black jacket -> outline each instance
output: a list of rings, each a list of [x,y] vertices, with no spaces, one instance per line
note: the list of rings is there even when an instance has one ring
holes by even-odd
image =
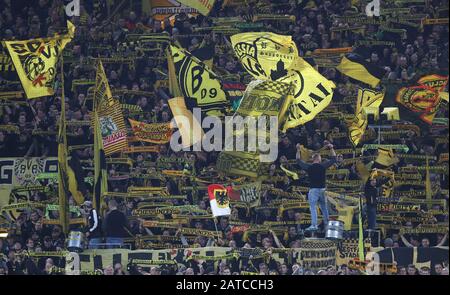
[[[108,213],[105,218],[104,223],[104,232],[106,237],[110,237],[123,238],[129,236],[125,228],[127,228],[127,219],[125,215],[120,211],[116,209]]]
[[[90,234],[89,238],[99,238],[102,236],[101,229],[101,222],[100,217],[95,209],[92,209],[89,214],[88,220],[89,222],[89,226],[88,231]]]

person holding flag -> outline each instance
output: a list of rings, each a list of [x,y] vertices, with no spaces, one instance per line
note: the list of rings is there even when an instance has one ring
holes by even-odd
[[[310,231],[318,231],[317,218],[317,211],[316,206],[318,202],[323,216],[324,229],[326,228],[329,217],[327,205],[327,200],[325,195],[326,183],[326,169],[332,166],[336,161],[336,154],[332,144],[327,141],[324,141],[324,146],[331,150],[331,159],[323,162],[320,154],[316,153],[312,155],[313,164],[306,163],[301,159],[300,152],[301,146],[297,143],[297,153],[296,155],[297,163],[301,168],[307,172],[309,180],[309,187],[308,200],[310,205],[311,217],[311,225],[305,230]]]

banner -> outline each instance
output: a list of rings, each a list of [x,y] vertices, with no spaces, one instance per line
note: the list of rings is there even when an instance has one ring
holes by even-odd
[[[174,16],[174,15],[182,13],[188,14],[192,14],[194,15],[198,13],[197,9],[182,4],[178,1],[174,0],[142,0],[142,11],[153,17],[153,19],[160,21],[164,21],[164,20]]]
[[[25,187],[37,185],[41,185],[37,179],[37,176],[42,173],[58,173],[58,161],[56,157],[44,158],[0,158],[0,209],[4,206],[9,204],[10,191],[17,187]]]
[[[33,98],[52,95],[54,94],[54,80],[57,75],[57,64],[58,58],[65,47],[72,39],[75,31],[75,27],[71,22],[67,21],[68,34],[61,36],[56,36],[49,38],[41,38],[22,41],[3,41],[10,55],[27,97],[28,99]]]
[[[215,2],[215,0],[179,0],[177,1],[189,7],[195,8],[195,9],[199,11],[202,15],[207,16],[213,7]]]
[[[149,123],[151,124],[136,121],[131,119],[128,119],[131,125],[134,136],[138,139],[142,141],[149,142],[157,144],[163,144],[169,142],[172,134],[172,129],[169,123]]]

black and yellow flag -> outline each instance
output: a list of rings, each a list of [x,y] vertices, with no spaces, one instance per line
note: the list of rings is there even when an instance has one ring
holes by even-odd
[[[398,163],[399,161],[398,157],[397,157],[392,149],[383,148],[379,147],[381,148],[378,148],[378,155],[376,159],[375,158],[375,163],[377,163],[382,166],[387,167],[389,167]]]
[[[356,147],[359,143],[363,136],[368,124],[367,116],[365,111],[369,108],[379,108],[383,100],[384,96],[384,92],[377,91],[369,89],[358,88],[357,101],[356,100],[355,116],[352,120],[347,122],[349,133],[349,138],[352,144]]]
[[[272,126],[269,128],[276,128],[277,132],[280,124],[284,121],[287,109],[292,101],[292,85],[286,83],[275,81],[266,81],[258,80],[250,83],[235,114],[245,117],[259,119],[264,116],[269,127],[270,117],[278,117],[278,126]],[[223,173],[246,176],[254,178],[262,177],[263,178],[268,175],[268,171],[271,161],[260,161],[266,155],[261,152],[260,145],[260,140],[258,139],[258,143],[255,143],[254,151],[228,151],[226,149],[220,153],[217,162],[217,169]],[[250,135],[255,138],[257,134],[250,134],[251,128],[233,128],[233,138],[241,142],[240,138],[242,138],[242,142],[247,143],[249,142]],[[270,141],[270,130],[264,128],[258,131],[258,138],[260,138],[263,129],[265,131],[266,143]]]
[[[298,56],[298,51],[296,45],[291,36],[280,35],[267,32],[249,33],[242,33],[231,36],[232,45],[235,53],[248,73],[257,79],[277,81],[287,83],[293,85],[293,100],[287,111],[287,117],[282,127],[283,133],[288,129],[305,123],[311,120],[328,105],[331,101],[335,84],[321,75],[315,68],[302,58]]]
[[[280,35],[269,32],[249,32],[247,33],[242,33],[231,36],[231,41],[233,50],[247,72],[257,79],[270,80],[274,81],[287,75],[287,70],[298,55],[298,51],[296,45],[291,36]]]
[[[67,169],[68,185],[68,189],[72,195],[73,198],[77,205],[81,205],[84,201],[84,194],[86,191],[84,184],[84,172],[81,166],[80,161],[75,151],[71,152],[71,157],[68,161]]]
[[[206,112],[208,114],[224,114],[226,109],[230,106],[228,95],[224,90],[221,80],[202,62],[187,51],[175,45],[171,45],[170,48],[177,77],[178,85],[182,94],[185,98],[187,107],[191,110],[195,107],[201,108],[202,112]]]
[[[373,88],[377,87],[386,72],[385,70],[377,66],[372,63],[365,61],[362,57],[358,55],[353,53],[349,53],[343,57],[340,64],[335,68],[345,75],[351,78],[362,82],[369,85]]]
[[[94,93],[94,105],[102,140],[102,146],[106,156],[120,151],[128,146],[127,137],[127,132],[120,102],[112,96],[102,63],[100,61],[97,66],[96,83]]]
[[[72,23],[67,21],[68,33],[61,36],[56,36],[49,38],[43,38],[21,41],[3,41],[10,55],[13,63],[26,94],[27,98],[33,98],[52,95],[54,94],[54,81],[57,72],[56,68],[58,59],[66,45],[72,40],[75,31],[75,27]]]
[[[96,112],[94,112],[94,191],[94,195],[93,204],[95,209],[100,210],[101,206],[101,197],[104,193],[108,191],[107,174],[107,167],[101,132],[98,121],[98,116]]]

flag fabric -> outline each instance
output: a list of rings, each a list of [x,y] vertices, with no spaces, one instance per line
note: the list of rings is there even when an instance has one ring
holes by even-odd
[[[293,102],[289,106],[287,111],[286,120],[283,127],[283,132],[290,128],[294,128],[310,121],[319,113],[327,107],[331,101],[333,96],[333,91],[336,86],[333,82],[324,77],[313,67],[310,64],[300,57],[296,57],[287,72],[286,76],[280,77],[277,81],[293,84]]]
[[[351,78],[362,82],[369,85],[373,88],[376,88],[387,71],[365,60],[359,55],[353,53],[349,53],[343,57],[340,63],[336,68],[338,70],[343,74]]]
[[[132,130],[134,135],[138,140],[158,144],[163,144],[169,142],[172,134],[172,129],[169,123],[150,123],[150,124],[137,121],[130,119],[128,119],[131,125]]]
[[[213,68],[213,59],[215,55],[215,43],[211,42],[207,43],[204,41],[205,42],[200,45],[200,47],[195,49],[191,52],[193,56],[194,56],[204,63],[208,68],[212,70]]]
[[[178,84],[177,76],[175,67],[172,55],[172,50],[171,52],[170,47],[169,45],[166,49],[166,53],[168,66],[168,74],[169,90],[172,97],[180,97],[183,95]]]
[[[214,6],[215,0],[176,0],[180,3],[192,8],[194,8],[200,13],[205,16],[208,16],[211,10]]]
[[[382,148],[378,148],[378,155],[376,159],[375,158],[375,163],[385,167],[389,167],[398,163],[399,161],[394,152],[392,149]]]
[[[226,109],[230,105],[227,93],[224,90],[221,80],[202,62],[187,51],[175,45],[171,45],[170,47],[179,88],[186,101],[187,107],[191,110],[195,107],[201,108],[202,112],[206,112],[208,114],[224,114]]]
[[[101,134],[98,121],[98,116],[96,112],[94,112],[94,174],[94,195],[93,204],[95,209],[99,210],[101,206],[101,197],[104,193],[108,191],[107,176],[107,168],[106,161]]]
[[[233,50],[247,72],[257,79],[270,80],[276,80],[287,75],[287,70],[298,55],[298,51],[296,45],[291,36],[280,35],[269,32],[249,32],[232,35],[230,38]]]
[[[58,198],[60,211],[59,212],[59,220],[62,227],[64,233],[68,233],[69,221],[69,205],[67,193],[68,192],[67,159],[67,148],[66,125],[65,105],[64,92],[64,84],[62,81],[62,88],[61,107],[59,127],[57,140],[58,142]],[[64,73],[61,65],[61,70],[62,80],[63,78]]]
[[[169,108],[170,108],[182,139],[182,144],[183,148],[192,146],[198,143],[203,139],[204,133],[200,123],[193,115],[191,111],[187,109],[185,101],[183,97],[176,97],[168,100]]]
[[[417,82],[417,84],[426,86],[433,89],[438,92],[440,92],[444,91],[448,83],[448,76],[444,76],[433,74],[425,76],[424,76],[420,78]]]
[[[367,116],[365,110],[369,108],[374,108],[378,109],[383,101],[384,96],[384,92],[377,91],[369,89],[362,88],[358,88],[357,101],[356,100],[355,116],[353,120],[347,121],[348,131],[350,140],[354,147],[358,145],[364,134],[368,124]]]
[[[245,117],[253,117],[257,120],[261,120],[261,117],[265,117],[266,122],[270,122],[270,117],[274,116],[278,116],[278,126],[272,126],[278,129],[281,123],[279,123],[284,121],[287,108],[290,104],[293,98],[290,94],[292,88],[290,84],[276,81],[269,81],[258,80],[250,82],[245,92],[236,114]],[[255,146],[255,151],[229,151],[225,150],[220,153],[217,162],[217,169],[227,174],[231,174],[247,176],[254,178],[263,177],[267,177],[270,162],[260,161],[264,154],[259,152],[259,143],[262,138],[261,132],[265,130],[265,143],[270,142],[270,131],[265,128],[258,131],[258,142]],[[249,132],[256,132],[249,129],[251,128],[233,128],[233,138],[243,138],[243,142],[248,142]],[[256,133],[251,135],[256,137]]]
[[[246,184],[235,186],[230,186],[226,187],[227,193],[230,200],[238,201],[242,202],[247,203],[250,208],[256,207],[260,205],[261,191],[261,182],[257,180],[257,182]]]
[[[81,205],[84,201],[84,197],[83,193],[87,191],[84,185],[84,172],[81,166],[80,160],[77,155],[76,152],[72,152],[70,160],[68,160],[67,170],[68,184],[68,189],[77,205]]]
[[[119,152],[123,149],[128,147],[127,136],[127,132],[120,102],[112,96],[103,66],[101,62],[99,62],[97,67],[96,82],[94,94],[94,104],[100,130],[101,130],[102,146],[106,156],[114,153]]]
[[[293,101],[289,106],[286,120],[282,128],[283,132],[290,128],[292,128],[310,121],[330,103],[333,95],[333,91],[335,84],[321,75],[315,68],[302,58],[298,56],[298,51],[296,45],[291,36],[287,36],[264,32],[255,33],[242,33],[231,36],[231,41],[234,52],[248,73],[257,79],[277,81],[293,85],[292,96],[293,94]]]
[[[208,192],[210,203],[211,209],[214,217],[223,216],[227,216],[231,214],[231,211],[229,205],[229,198],[227,194],[227,191],[223,185],[213,184],[212,184],[208,186]]]
[[[41,38],[22,41],[4,41],[4,44],[8,51],[27,97],[28,98],[35,98],[54,94],[54,81],[57,72],[56,68],[58,59],[66,45],[74,38],[75,27],[72,23],[67,21],[68,33],[61,36],[57,35],[49,38]]]
[[[404,87],[399,90],[395,98],[395,100],[399,107],[400,119],[415,122],[418,118],[427,125],[432,125],[433,120],[441,102],[441,97],[437,91],[424,85],[417,85],[419,86]],[[422,128],[425,125],[421,124]]]

